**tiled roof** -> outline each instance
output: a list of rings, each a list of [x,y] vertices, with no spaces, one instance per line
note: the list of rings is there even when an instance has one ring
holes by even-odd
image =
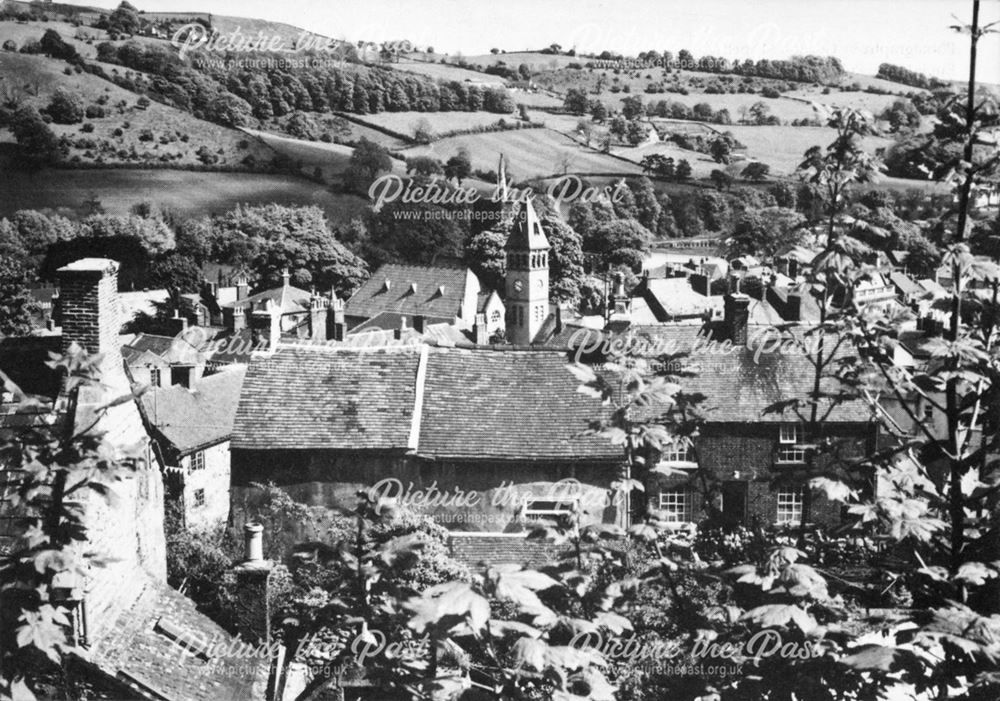
[[[410,316],[421,315],[429,317],[453,318],[459,316],[472,274],[467,268],[440,266],[429,266],[388,264],[379,268],[345,304],[345,314],[349,316],[371,318],[382,312],[393,312]]]
[[[134,599],[114,610],[116,616],[110,625],[102,625],[102,634],[90,642],[86,659],[111,677],[131,687],[135,694],[132,698],[163,699],[170,701],[241,701],[263,697],[268,675],[269,660],[251,656],[244,658],[234,655],[213,654],[216,650],[227,652],[236,647],[233,639],[226,631],[196,610],[194,603],[168,586],[139,571],[133,575],[142,582]],[[197,655],[203,648],[209,655]]]
[[[301,448],[406,450],[409,443],[416,393],[416,382],[420,353],[413,347],[353,350],[304,346],[281,346],[271,357],[254,360],[249,366],[236,415],[232,447],[251,449],[296,449]]]
[[[414,322],[414,317],[396,312],[381,312],[355,327],[348,333],[352,334],[375,331],[392,331],[402,328],[412,329]],[[430,317],[424,316],[424,324],[450,324],[454,322],[454,317]]]
[[[295,313],[309,309],[312,293],[290,285],[282,285],[250,296],[241,300],[231,302],[222,306],[226,308],[245,308],[251,305],[256,305],[269,300],[284,314]]]
[[[812,389],[814,368],[807,357],[787,348],[782,352],[762,352],[758,355],[752,349],[740,348],[728,354],[714,354],[706,352],[691,359],[702,368],[700,373],[683,381],[685,392],[704,394],[706,399],[700,406],[708,422],[784,422],[796,420],[794,413],[764,414],[765,409],[779,401],[798,398],[805,400]],[[852,401],[834,408],[827,421],[832,422],[868,422],[872,416],[864,402]],[[836,381],[824,379],[821,386],[824,391],[835,392],[839,386]]]
[[[189,389],[179,385],[145,392],[141,397],[146,416],[151,425],[182,454],[226,440],[231,436],[238,402],[246,368],[241,366],[235,366],[201,379]]]
[[[898,291],[904,295],[921,297],[927,294],[927,290],[918,284],[907,275],[897,271],[889,273],[889,278]]]
[[[123,358],[131,364],[135,364],[133,359],[140,358],[146,353],[154,354],[168,364],[193,365],[205,362],[203,355],[190,341],[187,334],[183,333],[175,337],[140,333],[122,349]]]
[[[272,357],[251,363],[238,409],[232,447],[252,449],[287,448],[414,450],[421,455],[438,458],[517,459],[613,459],[621,452],[603,438],[577,436],[603,411],[601,403],[578,392],[578,382],[566,368],[566,353],[555,351],[503,351],[424,347],[424,351],[407,347],[375,350],[321,347],[281,347]]]
[[[723,298],[719,296],[707,297],[693,290],[687,277],[677,278],[649,279],[640,284],[644,288],[643,295],[653,312],[660,321],[665,321],[671,317],[697,315],[710,311],[721,312],[723,305]]]
[[[615,460],[621,452],[604,439],[578,435],[606,410],[600,402],[579,392],[577,379],[566,369],[567,353],[558,351],[434,348],[359,349],[320,347],[281,347],[272,357],[251,363],[237,415],[232,447],[251,449],[407,450],[429,458],[465,460]],[[674,342],[662,352],[679,352],[700,345],[689,361],[701,368],[700,374],[683,382],[685,390],[706,395],[702,408],[711,422],[777,422],[793,420],[786,416],[762,413],[769,406],[781,400],[806,397],[812,386],[813,367],[808,358],[785,347],[757,352],[743,347],[720,352],[697,339],[703,327],[693,325],[634,328],[629,331],[662,344]],[[836,407],[829,421],[867,422],[868,409],[859,402]]]
[[[419,454],[443,458],[508,459],[613,459],[622,453],[605,438],[579,436],[604,410],[600,401],[578,392],[579,382],[566,368],[566,354],[556,351],[480,351],[431,349],[428,359],[419,445]]]

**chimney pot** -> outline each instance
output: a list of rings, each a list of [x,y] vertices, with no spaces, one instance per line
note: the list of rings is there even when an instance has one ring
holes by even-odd
[[[245,548],[245,560],[248,562],[263,562],[263,526],[259,523],[254,522],[245,524],[244,528]]]

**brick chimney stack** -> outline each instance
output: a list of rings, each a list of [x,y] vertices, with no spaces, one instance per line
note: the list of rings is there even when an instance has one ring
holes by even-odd
[[[275,563],[263,557],[263,526],[258,523],[247,523],[244,527],[245,549],[244,560],[234,567],[236,585],[234,595],[234,604],[237,630],[242,639],[253,644],[271,643],[271,617],[269,596],[270,576]]]
[[[325,297],[314,294],[310,299],[309,318],[309,334],[310,340],[319,341],[326,341],[328,338],[328,328],[329,300]]]
[[[745,346],[748,339],[749,307],[751,298],[744,294],[727,294],[724,299],[724,319],[725,327],[734,346]]]
[[[258,309],[254,310],[251,315],[251,328],[254,338],[255,347],[269,353],[275,352],[280,341],[281,329],[281,308],[269,299],[265,299]]]
[[[236,293],[236,297],[237,301],[241,301],[249,296],[249,281],[247,275],[241,272],[235,281]]]
[[[103,258],[84,258],[57,269],[60,291],[60,318],[62,330],[62,352],[66,353],[74,343],[92,354],[103,355],[102,371],[105,378],[114,373],[124,375],[119,335],[122,323],[118,290],[118,278],[119,262]]]

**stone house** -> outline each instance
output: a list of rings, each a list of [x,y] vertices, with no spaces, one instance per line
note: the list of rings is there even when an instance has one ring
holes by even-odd
[[[168,500],[177,503],[184,525],[190,529],[201,529],[227,524],[230,505],[230,440],[236,408],[246,368],[234,365],[202,379],[188,387],[176,386],[151,390],[140,396],[142,413],[164,464],[165,485]]]

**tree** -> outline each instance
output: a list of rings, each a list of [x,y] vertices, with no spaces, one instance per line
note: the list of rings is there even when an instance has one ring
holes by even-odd
[[[367,264],[338,241],[322,210],[315,206],[286,206],[270,204],[253,206],[241,206],[212,220],[213,259],[239,266],[246,266],[253,272],[255,278],[273,286],[280,283],[283,270],[291,271],[293,285],[324,290],[334,289],[341,298],[349,297],[368,276]]]
[[[608,118],[608,110],[600,100],[594,100],[589,103],[590,112],[593,122],[602,123]]]
[[[715,187],[720,191],[728,189],[733,184],[733,179],[727,172],[717,169],[713,169],[710,174],[710,179]]]
[[[460,148],[456,154],[448,159],[444,167],[444,173],[447,178],[456,180],[460,187],[463,180],[469,177],[472,171],[471,160],[468,150],[464,148]]]
[[[786,245],[792,245],[801,241],[805,236],[804,218],[793,210],[778,208],[770,208],[763,210],[745,212],[737,222],[728,243],[727,254],[731,257],[750,255],[766,259],[772,258],[776,251]]]
[[[406,203],[397,201],[385,204],[378,212],[370,212],[365,222],[368,233],[368,243],[362,250],[363,257],[375,267],[386,263],[431,264],[438,256],[462,258],[469,231],[467,219],[454,216],[451,209],[436,204],[418,203]]]
[[[710,143],[710,153],[713,159],[718,163],[728,164],[731,160],[732,148],[730,141],[723,135],[719,135]]]
[[[748,164],[740,173],[743,177],[752,181],[762,181],[766,180],[770,172],[770,166],[767,164],[759,161],[755,161]]]
[[[11,120],[11,129],[18,144],[18,155],[19,163],[25,167],[34,168],[49,164],[59,159],[60,151],[58,140],[35,108],[30,106],[19,108]]]
[[[414,140],[420,144],[429,144],[433,139],[433,132],[429,121],[425,118],[421,118],[413,125],[412,130]]]
[[[366,193],[372,184],[379,176],[392,171],[392,160],[387,149],[380,145],[362,136],[356,145],[344,174],[344,182],[351,189],[360,194]]]
[[[880,117],[882,119],[889,122],[891,132],[899,132],[919,128],[921,121],[921,116],[910,100],[896,100],[892,105],[884,110]]]
[[[32,304],[27,287],[28,275],[22,263],[17,259],[4,255],[0,257],[0,338],[8,336],[26,336],[32,331],[33,325],[31,320]]]
[[[646,141],[649,135],[649,126],[646,124],[637,120],[628,122],[627,133],[627,139],[629,143],[634,146],[638,145]]]
[[[172,251],[154,260],[150,267],[149,276],[152,287],[166,289],[176,294],[193,293],[200,291],[203,276],[199,265],[191,258],[176,251]]]
[[[584,237],[584,250],[597,254],[602,263],[602,269],[611,269],[623,264],[633,270],[637,270],[653,240],[651,232],[633,219],[619,219],[597,225],[589,235]]]
[[[647,177],[629,180],[628,185],[634,197],[635,205],[635,217],[644,227],[652,232],[657,232],[658,224],[662,212],[662,208],[652,183]]]
[[[83,120],[85,107],[82,97],[61,87],[55,91],[46,110],[53,121],[59,124],[71,124],[78,123]]]
[[[764,101],[759,101],[752,104],[749,108],[748,113],[753,120],[753,124],[762,125],[767,123],[770,113],[770,108]]]
[[[469,239],[465,247],[464,259],[470,267],[477,275],[485,289],[498,290],[503,289],[506,271],[506,245],[509,235],[509,226],[498,225],[494,228],[485,230]]]
[[[442,165],[438,160],[428,156],[415,156],[406,160],[406,170],[407,174],[412,173],[416,175],[431,178],[436,175],[440,175],[444,173]]]
[[[576,132],[583,137],[585,145],[589,147],[592,139],[594,129],[591,121],[583,119],[578,122]]]
[[[146,218],[133,215],[122,216],[106,215],[94,215],[84,219],[81,225],[81,236],[97,238],[105,238],[126,237],[136,239],[150,256],[158,256],[174,248],[175,244],[174,231],[158,218]]]
[[[675,174],[675,178],[679,181],[685,181],[691,178],[692,174],[692,169],[690,163],[685,159],[681,159],[677,164]]]
[[[636,95],[622,98],[622,114],[626,120],[633,121],[644,115],[644,109],[641,96]]]
[[[211,120],[228,127],[242,127],[251,125],[254,121],[252,108],[249,103],[237,96],[227,92],[219,95],[208,106],[206,116]]]
[[[141,19],[138,11],[134,6],[127,2],[123,1],[111,14],[108,20],[108,29],[121,34],[136,34],[141,27]]]
[[[582,89],[574,88],[570,88],[566,93],[563,105],[566,110],[572,114],[582,115],[587,112],[589,105],[588,99],[586,94]]]

